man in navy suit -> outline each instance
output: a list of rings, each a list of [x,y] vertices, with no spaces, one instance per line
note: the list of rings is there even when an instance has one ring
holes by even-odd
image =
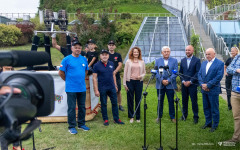
[[[163,105],[165,94],[166,92],[167,96],[169,105],[169,112],[170,118],[172,122],[176,123],[175,117],[174,102],[174,89],[177,89],[176,81],[176,77],[178,77],[170,71],[169,71],[170,75],[168,73],[165,69],[162,73],[162,74],[157,73],[156,78],[156,86],[158,98],[160,98],[160,102],[159,115],[156,121],[158,122],[160,117],[161,118],[162,118],[163,110]],[[169,66],[169,70],[178,70],[178,64],[177,59],[170,57],[170,49],[167,45],[162,48],[162,52],[163,58],[156,59],[155,66],[155,67],[159,68],[161,66]],[[160,92],[160,97],[159,95]]]
[[[203,125],[202,129],[206,129],[207,127],[211,127],[210,132],[214,132],[217,128],[219,123],[219,94],[221,93],[220,82],[223,76],[224,72],[224,63],[215,57],[215,50],[212,48],[210,48],[206,50],[206,55],[207,61],[204,61],[201,66],[200,70],[198,74],[199,83],[202,89],[202,93],[203,103],[204,113],[206,121],[204,127]]]
[[[200,59],[199,59],[194,56],[193,55],[194,51],[194,47],[192,45],[188,45],[186,48],[185,53],[186,51],[186,57],[181,60],[180,68],[179,73],[184,74],[180,76],[180,77],[182,84],[181,88],[182,92],[182,99],[183,111],[183,115],[181,119],[185,121],[188,115],[188,104],[189,96],[190,96],[192,103],[192,108],[194,116],[193,115],[194,120],[194,124],[197,124],[199,116],[198,115],[198,108],[197,89],[198,83],[197,78],[200,67],[201,66]]]

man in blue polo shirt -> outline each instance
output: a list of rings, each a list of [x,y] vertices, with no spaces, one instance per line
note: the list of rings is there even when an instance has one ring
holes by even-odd
[[[119,118],[118,108],[117,99],[117,87],[116,78],[114,74],[113,75],[114,69],[114,63],[110,61],[108,61],[109,57],[109,52],[106,50],[102,50],[100,55],[100,59],[102,59],[96,63],[93,68],[93,77],[94,91],[96,96],[98,97],[100,96],[101,105],[102,115],[104,121],[104,125],[106,126],[109,125],[107,111],[107,96],[109,96],[112,104],[112,110],[114,122],[118,124],[124,124]]]
[[[65,57],[62,61],[59,72],[60,77],[65,81],[65,90],[67,94],[68,112],[68,116],[69,132],[72,134],[77,134],[77,130],[75,129],[76,125],[76,114],[75,110],[76,105],[76,101],[77,99],[78,111],[78,129],[81,129],[88,132],[89,128],[85,126],[85,115],[86,111],[85,109],[86,91],[85,76],[87,73],[88,67],[88,63],[86,58],[80,55],[81,54],[82,46],[79,42],[80,41],[74,41],[71,48],[72,50],[72,54]]]

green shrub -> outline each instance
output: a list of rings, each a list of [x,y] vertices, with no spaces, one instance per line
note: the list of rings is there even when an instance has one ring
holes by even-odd
[[[0,46],[8,46],[16,44],[17,41],[20,36],[22,35],[21,30],[14,25],[10,25],[0,24]]]
[[[121,15],[121,19],[131,19],[132,17],[130,13],[122,13]]]
[[[33,33],[34,31],[34,26],[35,28],[34,24],[25,24],[19,23],[15,26],[17,27],[21,30],[22,34],[22,35],[18,40],[16,44],[19,45],[24,45],[30,42],[32,42]]]
[[[121,46],[119,47],[125,47],[123,46],[128,45],[132,43],[138,31],[138,27],[136,27],[136,21],[138,20],[130,20],[127,22],[118,22],[117,25],[117,31],[115,35],[117,43]],[[134,24],[132,23],[133,21],[134,23]]]
[[[198,56],[200,52],[200,48],[199,41],[200,43],[199,39],[199,35],[193,34],[191,37],[191,44],[194,48],[195,49],[194,54],[196,56]]]

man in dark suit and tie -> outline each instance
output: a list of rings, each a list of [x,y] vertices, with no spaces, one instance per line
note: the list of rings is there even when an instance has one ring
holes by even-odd
[[[206,129],[207,127],[211,127],[210,132],[214,132],[217,128],[219,123],[219,94],[221,93],[220,82],[223,76],[224,72],[224,63],[215,57],[216,54],[214,48],[210,48],[206,50],[206,55],[207,61],[204,61],[202,64],[198,74],[199,83],[202,89],[202,93],[203,103],[204,113],[206,121],[204,127],[203,125],[202,129]]]
[[[194,120],[194,124],[197,124],[199,116],[198,115],[198,108],[197,89],[198,83],[197,79],[199,70],[201,65],[200,60],[194,56],[193,55],[194,51],[194,47],[192,45],[188,45],[186,48],[185,53],[186,51],[186,57],[181,60],[180,68],[179,73],[184,74],[179,78],[181,78],[182,86],[181,88],[182,92],[182,99],[183,111],[183,115],[181,119],[185,121],[187,119],[188,113],[188,104],[189,96],[190,96],[192,103],[192,108],[194,116],[193,115]]]
[[[160,94],[160,102],[159,115],[156,121],[158,122],[160,117],[161,118],[162,118],[163,110],[163,105],[165,94],[166,93],[167,95],[169,107],[169,112],[170,118],[172,122],[176,123],[175,117],[174,100],[174,89],[177,89],[176,81],[176,77],[178,77],[170,71],[170,77],[166,70],[164,70],[161,76],[157,72],[156,79],[156,86],[158,98],[159,98],[159,92]],[[169,66],[169,70],[177,70],[178,68],[178,64],[177,59],[170,57],[170,49],[167,45],[162,48],[162,52],[163,58],[156,59],[155,66],[155,67],[159,68],[161,66]],[[158,105],[159,107],[159,104]]]

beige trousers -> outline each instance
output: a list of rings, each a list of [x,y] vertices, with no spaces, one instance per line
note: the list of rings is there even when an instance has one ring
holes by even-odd
[[[240,94],[232,92],[231,95],[231,102],[233,115],[234,121],[234,133],[232,139],[235,140],[240,141]]]

